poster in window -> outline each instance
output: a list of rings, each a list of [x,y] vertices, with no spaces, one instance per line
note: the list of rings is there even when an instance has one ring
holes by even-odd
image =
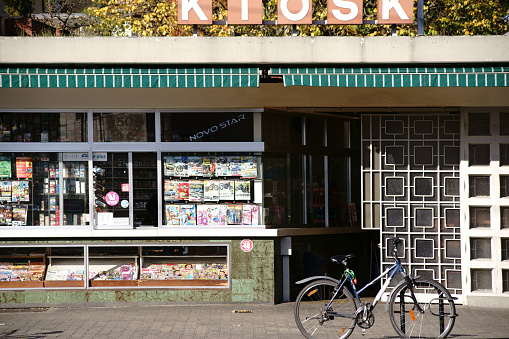
[[[12,186],[10,181],[0,181],[0,201],[11,202]]]
[[[17,178],[32,178],[32,161],[31,157],[17,157],[16,160],[16,174]]]
[[[11,176],[11,161],[10,157],[8,157],[0,156],[0,178],[10,178]]]

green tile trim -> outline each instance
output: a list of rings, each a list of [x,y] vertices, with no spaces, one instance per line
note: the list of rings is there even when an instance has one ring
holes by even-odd
[[[413,87],[509,87],[509,67],[441,67],[437,68],[427,67],[392,67],[354,68],[346,67],[344,68],[271,68],[270,75],[282,75],[285,86],[341,87],[380,88]]]
[[[259,68],[217,68],[0,68],[0,88],[173,88],[244,87],[259,87]]]

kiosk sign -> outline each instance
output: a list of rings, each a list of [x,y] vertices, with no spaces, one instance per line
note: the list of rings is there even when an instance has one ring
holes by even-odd
[[[377,24],[413,24],[414,0],[377,0]],[[325,24],[350,25],[362,24],[363,0],[327,0],[327,10],[328,16]],[[263,0],[227,0],[227,23],[231,25],[256,24],[262,24]],[[278,14],[277,25],[301,25],[312,24],[312,15],[313,11],[312,0],[278,0]],[[212,16],[212,0],[178,0],[178,24],[195,25],[209,25],[213,23]]]
[[[245,239],[243,240],[242,241],[240,246],[241,248],[244,252],[250,252],[253,248],[253,242],[249,239]]]

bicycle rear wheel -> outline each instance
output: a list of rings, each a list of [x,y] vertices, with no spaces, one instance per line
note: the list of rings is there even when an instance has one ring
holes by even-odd
[[[336,296],[327,310],[326,307],[333,295],[337,284],[328,280],[318,280],[309,284],[303,288],[297,297],[295,304],[294,313],[295,320],[300,331],[307,338],[338,338],[343,339],[348,337],[354,329],[355,325],[355,321],[356,303],[351,293],[344,287]]]
[[[450,294],[444,286],[437,282],[432,280],[418,278],[412,286],[408,286],[405,281],[396,286],[391,298],[389,306],[389,314],[392,325],[398,334],[403,337],[410,338],[446,338],[454,326],[456,313],[455,306]],[[419,310],[412,297],[413,293],[421,310]]]

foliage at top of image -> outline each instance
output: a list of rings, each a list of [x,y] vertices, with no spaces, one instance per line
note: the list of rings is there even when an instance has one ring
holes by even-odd
[[[177,25],[177,0],[45,0],[45,11],[60,28],[69,35],[126,36],[188,36],[193,34],[193,27],[189,25]],[[424,35],[500,35],[508,32],[509,0],[424,0]],[[297,25],[297,31],[299,36],[382,36],[393,34],[390,25]],[[284,36],[292,34],[292,27],[288,25],[198,25],[198,36]],[[4,0],[5,11],[13,16],[30,15],[32,0]],[[227,0],[213,0],[213,21],[227,20]],[[277,0],[263,0],[263,20],[277,20]],[[313,20],[327,20],[327,0],[313,0]],[[377,0],[365,0],[363,4],[363,20],[375,20],[377,13]],[[417,19],[413,25],[398,25],[397,35],[417,36]],[[81,12],[81,16],[75,15]]]

